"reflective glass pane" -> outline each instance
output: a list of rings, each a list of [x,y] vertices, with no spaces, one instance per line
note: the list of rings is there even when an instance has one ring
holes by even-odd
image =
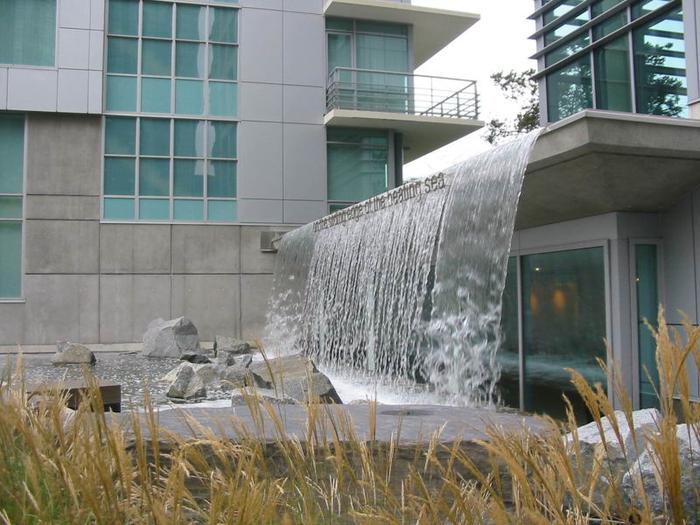
[[[352,68],[352,36],[345,34],[327,34],[328,55],[328,73],[331,74],[335,68],[339,67]],[[350,81],[350,72],[346,72],[344,77],[335,80]]]
[[[214,44],[210,46],[211,55],[210,60],[210,67],[209,78],[213,79],[230,80],[236,80],[237,76],[237,46]]]
[[[107,71],[111,73],[137,74],[138,46],[138,39],[110,37],[108,39],[107,64]]]
[[[0,195],[0,219],[10,219],[14,218],[18,219],[22,219],[22,197],[4,196]]]
[[[211,28],[209,35],[209,40],[217,42],[237,43],[237,34],[238,30],[237,23],[237,9],[217,8],[212,7],[210,10],[210,19],[209,23]]]
[[[209,200],[207,204],[208,212],[208,220],[215,222],[234,222],[237,218],[237,203],[234,201],[215,201]]]
[[[687,105],[688,101],[683,19],[681,10],[677,9],[644,25],[633,31],[635,76],[637,105],[637,112],[657,115],[686,117],[688,113]]]
[[[138,35],[139,4],[138,0],[109,0],[108,21],[108,34],[134,35]]]
[[[218,158],[236,158],[237,154],[236,127],[236,123],[209,121],[208,139],[209,143],[208,150],[208,156]]]
[[[520,382],[519,353],[519,335],[517,271],[518,257],[509,257],[506,281],[502,300],[501,331],[503,339],[499,348],[497,356],[501,369],[501,375],[498,385],[501,398],[505,405],[514,408],[519,408],[519,386]]]
[[[204,161],[194,160],[182,160],[176,159],[174,162],[174,189],[173,194],[176,196],[184,196],[201,197],[203,193],[204,165]]]
[[[205,157],[204,141],[205,131],[205,122],[193,120],[175,120],[175,156],[184,157]]]
[[[363,136],[363,130],[329,130],[328,140],[342,140],[343,143],[329,143],[327,148],[328,158],[328,199],[332,200],[354,202],[364,200],[387,190],[388,156],[388,149],[386,145],[386,134],[369,131]]]
[[[143,36],[171,38],[172,34],[172,5],[167,3],[159,2],[151,2],[147,1],[143,3],[143,26],[142,30]]]
[[[592,106],[592,91],[590,58],[586,56],[547,76],[548,116],[549,122],[555,122]]]
[[[21,294],[22,268],[22,226],[20,222],[0,221],[0,298],[18,298]]]
[[[131,158],[119,158],[105,157],[104,174],[104,195],[135,195],[135,159]]]
[[[5,0],[0,2],[0,64],[16,64],[42,66],[55,66],[56,16],[56,0]]]
[[[363,32],[401,36],[407,36],[408,32],[408,26],[400,24],[387,23],[362,20],[356,20],[357,32]]]
[[[237,115],[237,85],[232,83],[209,82],[209,114],[215,116],[228,116],[232,117]]]
[[[24,115],[0,114],[0,193],[22,193],[23,189],[23,170],[24,148]]]
[[[327,29],[343,31],[354,31],[354,20],[346,18],[342,18],[326,17],[326,27]]]
[[[596,86],[596,101],[598,109],[604,109],[620,111],[632,111],[631,90],[628,37],[624,36],[608,44],[595,50]]]
[[[195,80],[176,80],[176,104],[175,110],[177,114],[200,115],[204,113],[203,92],[204,86],[203,81]]]
[[[191,221],[202,221],[204,216],[204,208],[202,200],[174,200],[174,220]]]
[[[408,42],[406,38],[389,37],[377,35],[356,35],[357,57],[357,67],[361,69],[380,70],[394,72],[407,72],[409,63]]]
[[[623,10],[607,19],[603,22],[593,27],[593,37],[595,41],[624,26],[627,22],[627,9],[623,9]],[[592,14],[594,18],[600,15],[619,4],[624,0],[600,0],[592,5]]]
[[[177,42],[176,47],[176,76],[180,77],[203,78],[206,70],[206,62],[205,58],[206,46],[202,44],[187,42]]]
[[[170,121],[167,119],[154,119],[142,118],[140,130],[140,154],[150,156],[169,156],[170,152]]]
[[[105,198],[104,201],[104,219],[121,220],[134,220],[134,199],[127,199]]]
[[[140,158],[139,185],[139,194],[143,196],[168,196],[170,187],[169,176],[170,161],[165,159],[156,159]]]
[[[655,10],[666,5],[673,0],[649,0],[645,1],[642,1],[632,6],[632,18],[634,19],[639,18],[650,13]]]
[[[639,356],[640,408],[659,408],[659,399],[656,393],[659,389],[659,375],[656,363],[656,344],[652,333],[646,323],[648,322],[654,329],[658,328],[657,320],[659,300],[658,292],[657,255],[657,246],[637,244],[635,248],[636,285],[637,307],[637,329]]]
[[[205,8],[197,6],[193,6],[181,4],[177,4],[176,8],[177,12],[176,27],[176,35],[178,39],[195,40],[206,40],[205,21]]]
[[[566,14],[579,5],[584,1],[582,0],[565,0],[561,2],[556,6],[548,11],[544,12],[543,16],[543,20],[545,24],[550,23],[562,16]]]
[[[572,33],[588,22],[591,19],[587,10],[578,15],[555,28],[545,33],[544,38],[545,45],[548,45]]]
[[[232,198],[236,196],[236,162],[232,161],[210,161],[208,166],[207,181],[207,193],[209,197],[228,197]]]
[[[105,153],[119,155],[135,155],[136,151],[136,118],[114,117],[107,117],[105,124]]]
[[[607,383],[606,377],[595,358],[606,359],[606,312],[604,248],[598,247],[583,249],[522,256],[523,341],[525,356],[525,410],[542,412],[558,418],[564,417],[566,411],[561,395],[566,394],[572,403],[577,419],[581,422],[588,421],[589,415],[582,400],[577,395],[567,368],[574,368],[592,383],[600,383],[605,387]]]
[[[587,32],[582,35],[570,41],[563,44],[545,55],[545,63],[547,67],[559,61],[569,57],[580,51],[590,44],[590,38],[588,32]]]
[[[160,40],[148,40],[146,39],[142,41],[142,73],[148,75],[171,76],[171,42]]]
[[[139,219],[144,220],[168,220],[170,216],[170,205],[168,199],[139,199]]]
[[[127,77],[107,75],[106,98],[106,109],[112,111],[136,111],[136,77]]]
[[[142,78],[141,97],[141,111],[148,113],[170,113],[171,97],[171,82],[169,79],[149,78]]]

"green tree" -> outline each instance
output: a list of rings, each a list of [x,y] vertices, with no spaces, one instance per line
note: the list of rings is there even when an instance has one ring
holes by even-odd
[[[536,72],[532,69],[520,72],[515,71],[494,73],[491,77],[492,81],[498,86],[507,100],[511,100],[521,103],[521,108],[514,118],[505,120],[493,119],[488,123],[488,132],[486,139],[489,143],[494,144],[507,137],[533,130],[539,126],[539,117],[540,113],[538,87],[537,81],[531,78]]]

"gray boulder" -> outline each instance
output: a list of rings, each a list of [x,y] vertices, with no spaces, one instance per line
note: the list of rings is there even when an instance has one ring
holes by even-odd
[[[220,336],[216,335],[214,343],[214,352],[216,356],[220,356],[222,354],[230,354],[234,356],[239,355],[247,354],[251,353],[252,349],[251,345],[248,342],[240,340],[236,338],[227,336]]]
[[[78,364],[85,364],[94,365],[96,362],[96,358],[93,352],[85,346],[80,344],[68,342],[59,342],[57,345],[57,351],[52,358],[52,363],[55,365]]]
[[[680,424],[676,429],[680,470],[680,484],[684,505],[686,523],[700,523],[700,492],[698,488],[700,481],[700,443],[698,439],[698,429],[686,424]],[[662,478],[658,476],[657,468],[661,465],[661,461],[651,447],[647,447],[630,470],[624,476],[622,482],[622,489],[630,502],[642,504],[637,490],[640,485],[644,488],[652,512],[658,515],[669,511],[667,497],[665,489],[660,483]]]
[[[275,405],[290,405],[297,404],[297,401],[288,396],[282,395],[274,390],[246,387],[234,392],[231,399],[231,404],[233,407],[240,406],[245,406],[248,404],[246,398],[252,398],[256,399],[260,402],[268,402]]]
[[[154,358],[180,358],[185,354],[201,354],[198,331],[191,321],[183,317],[171,320],[156,319],[149,324],[143,338],[143,346],[142,355]]]
[[[203,364],[212,363],[208,356],[203,353],[199,352],[184,352],[180,358],[181,360],[196,364]]]
[[[180,368],[175,379],[168,389],[166,396],[170,398],[187,400],[201,398],[205,398],[207,393],[204,383],[194,370],[191,365],[185,365]]]

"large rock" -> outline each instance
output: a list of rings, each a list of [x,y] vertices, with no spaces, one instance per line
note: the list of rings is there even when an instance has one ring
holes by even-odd
[[[174,381],[170,386],[165,396],[175,399],[180,399],[187,400],[201,398],[205,398],[207,393],[204,383],[194,370],[192,366],[188,364],[184,364],[179,370]]]
[[[281,395],[288,396],[302,403],[309,401],[319,401],[323,403],[343,403],[328,378],[320,372],[309,358],[300,354],[296,354],[253,363],[249,367],[250,373],[258,388],[273,390]]]
[[[676,434],[680,472],[680,487],[684,505],[686,523],[700,523],[700,492],[698,488],[700,481],[700,443],[698,439],[697,428],[693,428],[687,424],[677,425]],[[638,487],[643,486],[652,512],[658,515],[665,512],[669,512],[666,489],[661,483],[661,478],[657,469],[663,463],[651,447],[647,447],[632,467],[624,476],[622,482],[622,488],[627,498],[632,502],[639,502]]]
[[[232,407],[249,405],[247,399],[255,399],[261,402],[268,402],[274,405],[292,405],[297,404],[296,400],[273,390],[249,387],[244,387],[233,393],[231,400]]]
[[[239,355],[248,354],[252,352],[251,344],[233,337],[225,336],[220,336],[216,335],[213,348],[216,356],[223,354]]]
[[[202,353],[199,342],[199,337],[197,329],[191,321],[183,317],[167,321],[160,319],[156,319],[149,324],[143,338],[143,348],[142,355],[154,358],[180,358],[185,354]]]
[[[54,365],[77,364],[85,364],[94,365],[96,362],[96,358],[94,354],[90,349],[83,345],[69,342],[59,342],[57,345],[57,351],[52,358],[52,362]]]

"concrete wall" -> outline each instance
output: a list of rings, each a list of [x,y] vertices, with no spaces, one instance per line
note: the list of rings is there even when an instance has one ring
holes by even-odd
[[[54,67],[46,67],[11,65],[0,65],[0,110],[38,111],[99,114],[102,110],[102,84],[105,0],[57,0],[55,62]]]
[[[323,118],[325,111],[326,66],[325,21],[322,14],[323,0],[241,0],[239,73],[240,123],[238,130],[238,176],[239,218],[240,222],[305,223],[327,214],[326,148]]]
[[[157,317],[171,318],[183,315],[190,317],[198,327],[203,340],[211,340],[217,334],[251,337],[262,335],[268,293],[271,285],[274,255],[260,252],[260,231],[269,227],[209,225],[100,224],[101,155],[101,117],[29,114],[27,121],[26,201],[25,222],[23,302],[0,302],[0,344],[50,344],[62,339],[88,343],[139,342],[148,322]]]

